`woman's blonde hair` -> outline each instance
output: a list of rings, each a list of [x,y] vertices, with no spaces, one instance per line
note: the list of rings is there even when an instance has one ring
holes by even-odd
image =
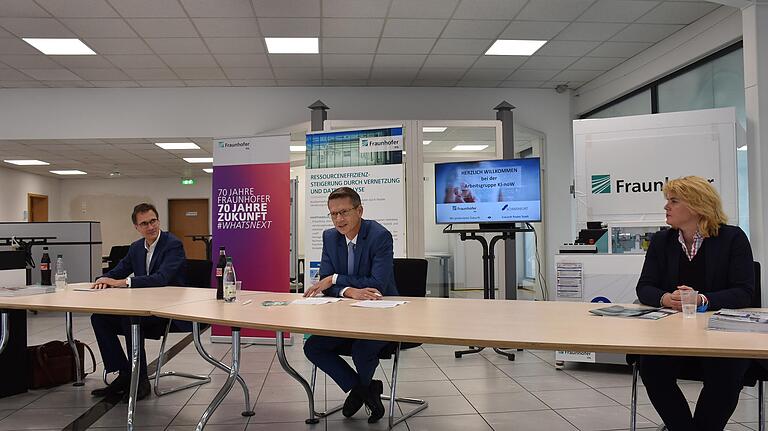
[[[687,176],[670,180],[664,185],[663,190],[665,198],[669,198],[669,194],[673,194],[685,203],[693,213],[701,217],[698,223],[698,230],[705,237],[717,236],[720,225],[727,223],[727,217],[723,211],[721,199],[718,193],[708,180],[698,176]]]

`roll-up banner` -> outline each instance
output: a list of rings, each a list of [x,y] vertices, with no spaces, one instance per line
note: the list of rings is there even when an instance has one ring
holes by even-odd
[[[289,292],[289,278],[290,188],[289,135],[213,139],[214,167],[212,189],[213,202],[212,245],[214,265],[217,259],[219,247],[225,247],[227,256],[232,257],[237,279],[242,282],[242,290]],[[274,332],[250,329],[244,329],[240,332],[246,342],[274,342]],[[212,330],[212,341],[230,341],[230,327],[215,325]],[[232,307],[238,307],[240,300]]]
[[[306,137],[306,182],[305,259],[310,270],[305,271],[305,285],[311,285],[313,279],[317,281],[322,250],[322,233],[325,229],[332,228],[333,224],[328,215],[327,198],[332,191],[343,186],[355,189],[360,195],[364,210],[363,218],[377,220],[393,234],[394,257],[406,257],[405,198],[403,152],[404,146],[402,125],[383,127],[308,133]]]

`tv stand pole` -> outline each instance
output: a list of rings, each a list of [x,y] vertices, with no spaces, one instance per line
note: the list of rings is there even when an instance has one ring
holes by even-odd
[[[485,230],[481,229],[473,230],[454,230],[450,224],[442,231],[445,233],[459,233],[461,241],[473,240],[477,241],[482,245],[483,273],[483,291],[484,299],[495,299],[495,273],[494,269],[495,261],[495,255],[494,250],[498,241],[503,240],[514,240],[517,232],[529,232],[532,229],[511,227],[497,230]],[[478,353],[484,350],[484,347],[469,346],[469,349],[454,352],[455,358],[460,358],[464,355]],[[515,354],[499,348],[493,348],[495,353],[505,356],[511,361],[515,361]],[[489,243],[482,233],[495,233]]]

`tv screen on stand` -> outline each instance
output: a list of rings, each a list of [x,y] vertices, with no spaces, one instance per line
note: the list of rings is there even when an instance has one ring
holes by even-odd
[[[540,158],[525,158],[521,159],[441,163],[435,165],[435,211],[437,224],[472,223],[499,226],[509,225],[513,223],[541,221],[541,199]]]

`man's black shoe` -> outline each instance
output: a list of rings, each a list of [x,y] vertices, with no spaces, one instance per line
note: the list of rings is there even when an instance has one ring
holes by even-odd
[[[127,391],[130,385],[130,375],[126,373],[119,373],[115,380],[107,386],[103,388],[96,389],[91,392],[91,395],[97,397],[105,397],[113,395],[121,394]]]
[[[362,387],[359,385],[353,388],[349,393],[344,403],[342,411],[343,415],[348,418],[354,416],[360,409],[364,403],[364,398],[368,389],[367,387]]]
[[[148,378],[139,379],[136,396],[136,401],[142,400],[148,397],[151,393],[151,387],[150,382]],[[123,397],[122,402],[127,403],[129,396],[129,388],[127,388],[125,392]]]
[[[365,399],[365,405],[370,409],[371,415],[368,420],[368,423],[375,423],[383,417],[385,409],[381,400],[381,396],[383,392],[383,383],[379,380],[372,380],[371,384],[369,385],[367,395]]]

